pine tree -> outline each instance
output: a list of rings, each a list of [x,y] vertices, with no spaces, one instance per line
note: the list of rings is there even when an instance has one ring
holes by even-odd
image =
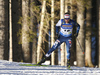
[[[13,56],[12,43],[12,11],[11,13],[12,10],[11,5],[12,7],[12,3],[11,0],[9,0],[9,23],[10,27],[9,25],[10,29],[10,43],[9,56],[9,61],[13,61]]]
[[[68,12],[68,8],[69,4],[68,5],[69,1],[70,0],[65,0],[65,13]],[[64,53],[65,57],[64,55],[65,62],[64,64],[66,67],[67,63],[66,65],[67,61],[67,56],[66,45],[65,46],[65,55]]]
[[[22,52],[22,48],[20,43],[19,45],[19,36],[17,36],[18,31],[21,29],[21,25],[19,24],[18,23],[19,20],[22,15],[22,10],[21,9],[22,3],[21,5],[22,1],[23,0],[15,0],[17,1],[12,0],[12,11],[11,9],[12,13],[12,33],[13,37],[12,35],[12,40],[13,46],[12,44],[13,48],[12,46],[13,50],[13,61],[21,61],[22,57],[21,50]]]
[[[99,5],[100,1],[100,0],[97,0],[97,20],[98,24],[97,22],[98,26],[98,53],[99,51],[98,56],[99,59],[98,62],[99,60],[98,65],[100,69],[100,3]]]
[[[2,18],[1,20],[4,20],[3,24],[2,25],[0,25],[0,28],[1,28],[0,32],[3,30],[1,26],[4,24],[4,29],[6,30],[4,31],[3,37],[2,37],[2,35],[0,34],[0,39],[1,37],[3,38],[3,40],[0,40],[0,41],[4,41],[4,59],[7,60],[9,59],[9,11],[8,10],[10,9],[8,8],[9,0],[3,0],[4,2],[3,6],[0,6],[0,9],[2,7],[3,10],[2,11],[4,11],[4,13],[1,12],[1,14],[0,15],[2,15],[3,16],[4,15],[4,18]],[[1,43],[0,45],[2,45]],[[1,3],[1,2],[0,2]],[[5,40],[5,41],[4,40]],[[1,46],[0,46],[1,47]],[[1,49],[1,48],[0,48]],[[1,55],[1,54],[0,55]]]
[[[29,29],[28,22],[28,17],[29,11],[28,13],[29,9],[29,1],[27,0],[22,0],[22,45],[23,57],[23,61],[26,62],[30,62],[30,54],[29,43],[28,36],[29,38],[28,29]]]
[[[39,62],[41,58],[41,50],[42,40],[43,28],[44,22],[44,18],[46,7],[46,0],[43,0],[43,2],[41,14],[41,19],[39,32],[38,42],[37,51],[37,62]]]
[[[70,61],[70,65],[75,65],[73,64],[74,62],[75,60],[76,62],[76,39],[75,41],[76,37],[74,37],[74,33],[76,32],[76,27],[73,27],[72,42],[72,45],[70,50],[71,54],[70,60],[71,59]],[[69,7],[70,11],[69,9],[70,13],[70,18],[74,20],[75,22],[76,20],[75,16],[77,11],[76,10],[76,5],[77,7],[76,0],[70,0],[70,5],[69,3],[70,9]]]
[[[51,46],[53,46],[54,42],[54,0],[51,0]],[[53,51],[51,58],[51,62],[52,60],[51,64],[54,65],[55,65],[55,53]]]
[[[85,47],[85,62],[86,66],[93,67],[91,55],[91,50],[92,52],[91,45],[91,31],[92,33],[91,28],[92,22],[91,24],[92,20],[92,11],[91,13],[92,9],[92,0],[87,0],[88,6],[87,6],[86,19],[86,37],[85,44],[86,42]]]
[[[37,32],[37,27],[38,23],[37,20],[38,16],[37,15],[39,14],[37,14],[39,10],[38,9],[37,5],[36,0],[30,0],[30,28],[31,28],[30,32],[31,30],[30,35],[31,39],[30,37],[31,41],[31,43],[30,44],[32,49],[32,53],[30,54],[32,57],[32,63],[36,64],[37,62],[37,34],[36,36]],[[36,13],[35,14],[35,12],[36,12]]]
[[[7,60],[9,56],[8,55],[8,3],[9,5],[8,1],[4,0],[0,0],[0,10],[1,8],[0,15],[0,60],[2,60],[6,58]]]
[[[85,47],[85,42],[84,29],[84,6],[83,1],[85,0],[77,0],[77,21],[80,26],[80,30],[77,38],[78,38],[83,49],[84,51]],[[82,54],[82,50],[80,48],[78,41],[76,41],[76,43],[77,47],[76,45],[77,51],[76,49],[77,55],[77,66],[85,66],[85,62],[84,57],[85,59],[83,52]]]
[[[61,66],[64,66],[65,64],[65,57],[64,59],[65,53],[65,43],[62,43],[61,46]],[[65,10],[64,6],[65,0],[60,0],[60,19],[64,19],[64,14]]]

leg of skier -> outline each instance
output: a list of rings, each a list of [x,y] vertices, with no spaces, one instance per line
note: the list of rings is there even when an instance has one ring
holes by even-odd
[[[49,57],[54,50],[57,49],[58,46],[62,44],[60,43],[62,43],[60,39],[58,38],[55,42],[51,49],[47,52],[43,59],[39,62],[36,64],[40,65],[46,61],[47,57]]]
[[[67,67],[70,68],[70,50],[72,43],[72,38],[67,38],[66,43],[67,55]]]

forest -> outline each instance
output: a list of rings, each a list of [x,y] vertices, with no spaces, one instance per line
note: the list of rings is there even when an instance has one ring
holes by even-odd
[[[57,39],[56,35],[55,26],[57,22],[61,19],[64,19],[64,13],[69,12],[70,14],[70,18],[77,22],[80,26],[80,30],[78,36],[79,37],[76,37],[72,36],[72,46],[70,52],[71,50],[71,58],[70,62],[73,66],[75,61],[76,63],[76,65],[80,67],[86,66],[87,67],[93,67],[97,66],[100,67],[100,30],[99,32],[100,28],[100,0],[0,0],[0,10],[1,8],[0,15],[0,60],[5,60],[18,62],[33,63],[35,64],[40,61],[43,57],[53,45],[56,39]],[[62,45],[55,50],[48,59],[49,62],[50,60],[50,65],[57,65],[66,66],[67,59],[66,55],[67,55],[65,42],[64,44],[63,42]]]

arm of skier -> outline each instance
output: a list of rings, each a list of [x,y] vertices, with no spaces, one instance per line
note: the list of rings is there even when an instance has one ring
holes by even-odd
[[[80,25],[78,23],[74,22],[74,24],[76,27],[76,34],[75,32],[74,36],[77,37],[80,29]]]
[[[76,25],[77,29],[76,32],[77,36],[76,36],[77,38],[80,28],[80,26],[77,22]]]
[[[59,20],[55,27],[56,27],[56,36],[58,37],[59,36],[59,32],[61,24],[61,20]]]

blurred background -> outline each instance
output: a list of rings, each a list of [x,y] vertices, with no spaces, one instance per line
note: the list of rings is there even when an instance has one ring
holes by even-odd
[[[82,66],[91,67],[100,66],[100,42],[99,43],[100,37],[100,14],[100,0],[0,0],[0,60],[6,60],[20,62],[33,63],[35,64],[42,59],[42,58],[48,51],[50,49],[57,38],[56,37],[55,26],[59,19],[63,19],[64,18],[64,14],[65,12],[69,12],[71,17],[71,19],[75,20],[80,26],[80,32],[79,30],[78,41],[73,35],[73,39],[71,51],[71,58],[70,62],[72,66],[74,65],[82,67]],[[66,66],[67,57],[65,56],[67,55],[66,50],[66,46],[64,42],[61,47],[58,47],[58,49],[54,51],[48,60],[50,63],[50,65],[57,65]],[[76,28],[74,28],[74,33],[76,30]],[[80,48],[80,45],[81,45],[82,48]],[[80,44],[78,42],[79,39]],[[83,53],[82,51],[84,51],[84,55]],[[73,63],[76,62],[76,64]]]

